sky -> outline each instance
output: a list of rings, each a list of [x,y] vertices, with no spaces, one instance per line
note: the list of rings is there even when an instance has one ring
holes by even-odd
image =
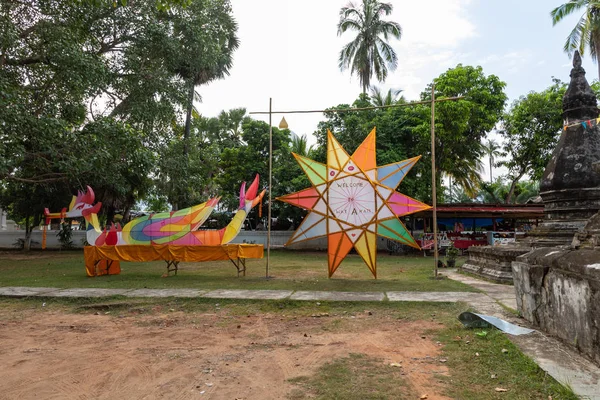
[[[385,83],[374,83],[385,91],[389,88],[402,89],[407,100],[417,100],[422,90],[437,76],[458,64],[481,66],[486,75],[494,74],[507,83],[506,90],[510,103],[531,91],[540,91],[551,85],[552,76],[568,82],[572,63],[563,51],[565,39],[581,15],[572,16],[553,27],[550,15],[551,10],[567,0],[388,0],[393,6],[393,13],[387,19],[398,22],[403,30],[402,39],[389,42],[398,54],[399,67],[389,74]],[[195,105],[204,117],[216,116],[222,110],[243,107],[249,111],[268,111],[270,97],[275,110],[318,110],[342,104],[351,104],[362,91],[358,79],[338,67],[338,56],[342,46],[355,37],[351,30],[338,38],[337,29],[340,8],[348,4],[348,0],[232,0],[233,14],[239,25],[240,48],[236,51],[230,76],[198,89],[203,102]],[[319,121],[324,119],[323,114],[286,114],[290,129],[299,135],[306,134],[311,144],[316,141],[313,135]],[[588,56],[582,61],[589,80],[597,79],[597,65]],[[273,115],[273,126],[278,125],[282,115]],[[269,116],[253,116],[267,122]],[[490,177],[486,167],[485,176]]]

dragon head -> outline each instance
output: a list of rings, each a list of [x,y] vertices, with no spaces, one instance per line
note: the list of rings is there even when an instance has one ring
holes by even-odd
[[[101,207],[101,203],[97,203],[96,205],[93,205],[95,198],[94,192],[90,186],[87,186],[87,192],[78,191],[77,196],[73,196],[72,200],[69,206],[69,208],[66,214],[67,217],[79,217],[88,215],[92,213],[97,214]]]
[[[78,191],[78,195],[73,197],[68,209],[64,208],[59,212],[51,213],[46,207],[44,211],[46,219],[46,224],[49,224],[51,219],[59,219],[63,220],[66,218],[71,218],[84,217],[89,222],[91,222],[92,216],[99,213],[102,203],[92,204],[95,199],[95,195],[91,187],[87,186],[87,192]]]

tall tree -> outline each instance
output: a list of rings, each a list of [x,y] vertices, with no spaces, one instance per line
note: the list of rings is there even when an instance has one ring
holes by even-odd
[[[347,152],[351,155],[372,129],[376,126],[377,132],[377,162],[379,166],[403,160],[419,155],[418,150],[421,138],[413,133],[414,127],[430,116],[429,109],[414,110],[410,107],[397,107],[385,109],[342,112],[330,112],[324,113],[327,119],[319,123],[318,130],[314,133],[317,138],[317,146],[313,153],[315,161],[326,162],[327,136],[327,129],[331,130]],[[426,177],[431,176],[430,169],[426,162],[418,162],[402,182],[402,192],[408,195],[426,201],[431,197],[430,182]],[[371,106],[368,96],[363,94],[351,105],[358,108]],[[335,107],[336,109],[351,108],[346,103]]]
[[[384,82],[388,74],[388,68],[392,71],[397,68],[398,61],[396,53],[393,48],[388,42],[391,38],[400,39],[403,31],[397,22],[381,20],[381,16],[390,16],[393,6],[389,3],[382,3],[376,0],[362,0],[360,6],[352,3],[341,9],[338,27],[338,37],[348,30],[358,31],[356,37],[342,48],[339,57],[339,67],[343,70],[350,68],[352,74],[356,74],[362,87],[363,93],[366,93],[374,73],[378,81]]]
[[[214,184],[214,177],[218,171],[218,164],[221,150],[217,141],[211,141],[206,138],[202,129],[196,129],[196,125],[202,124],[202,119],[193,119],[190,137],[183,139],[182,135],[177,135],[159,150],[159,159],[157,163],[156,180],[156,194],[167,199],[173,209],[179,209],[191,206],[206,201],[209,195],[216,195],[218,191]],[[187,157],[182,156],[184,144],[188,146],[189,153]],[[183,132],[183,126],[176,126],[179,133]]]
[[[188,152],[187,140],[190,134],[193,105],[194,100],[201,98],[196,95],[195,87],[226,77],[233,65],[233,54],[239,46],[239,40],[237,36],[237,24],[232,15],[232,8],[229,0],[196,0],[186,7],[177,9],[173,17],[174,34],[182,39],[184,51],[176,61],[176,69],[186,83],[188,92],[186,107],[186,114],[183,151],[186,156]]]
[[[471,196],[476,195],[478,187],[481,182],[480,174],[482,167],[480,160],[484,152],[481,141],[486,135],[500,121],[507,97],[504,91],[505,84],[495,75],[486,76],[481,67],[464,66],[460,64],[442,74],[434,81],[436,98],[463,96],[463,100],[441,102],[436,105],[436,123],[435,127],[436,145],[436,168],[438,172],[448,175]],[[419,150],[423,154],[430,154],[431,126],[430,116],[414,129],[421,137]],[[421,95],[422,100],[431,100],[431,84]],[[424,108],[421,112],[426,115],[430,108],[426,106],[420,106],[413,109]]]
[[[484,150],[489,159],[490,175],[490,183],[494,182],[493,181],[493,168],[495,156],[496,157],[500,155],[499,151],[500,147],[496,141],[492,139],[487,139],[483,145]]]
[[[436,98],[464,96],[463,100],[440,102],[436,107],[436,167],[439,178],[443,174],[449,176],[473,198],[477,193],[482,165],[480,160],[483,154],[481,141],[501,118],[506,100],[504,91],[505,83],[493,75],[486,76],[481,68],[459,65],[441,74],[436,80]],[[409,107],[395,107],[384,109],[325,113],[327,120],[320,122],[316,132],[317,144],[315,151],[315,161],[324,162],[326,157],[327,129],[331,130],[349,154],[353,152],[373,128],[377,127],[377,163],[383,165],[420,155],[424,157],[411,171],[403,181],[403,193],[427,201],[431,201],[431,134],[431,108],[422,104]],[[352,106],[357,108],[371,106],[370,98],[362,93]],[[431,100],[431,86],[420,95],[422,100]],[[443,200],[443,192],[439,191],[439,200]],[[335,108],[351,108],[342,104]]]
[[[156,154],[163,154],[160,147],[182,132],[175,129],[181,109],[187,107],[188,81],[180,75],[186,66],[206,68],[216,65],[228,65],[222,49],[228,44],[221,32],[231,28],[216,17],[230,14],[229,2],[224,0],[197,0],[182,9],[175,0],[166,9],[153,1],[127,2],[82,1],[32,0],[0,2],[0,150],[0,185],[17,187],[10,192],[23,194],[22,201],[30,201],[35,193],[76,190],[87,184],[97,188],[98,200],[108,204],[126,207],[147,191],[149,166]],[[38,206],[50,203],[43,200]],[[190,33],[181,27],[194,31]]]
[[[598,74],[600,79],[600,64],[597,59],[600,55],[600,0],[572,0],[557,7],[551,11],[553,25],[555,25],[566,17],[583,9],[584,11],[577,24],[567,38],[564,47],[565,52],[571,55],[575,49],[579,51],[583,57],[585,50],[589,48],[589,53],[596,62],[598,66]]]
[[[499,132],[504,138],[504,143],[502,153],[508,159],[499,163],[509,169],[509,178],[511,182],[506,202],[510,202],[518,182],[526,173],[533,180],[540,179],[556,144],[563,126],[562,111],[562,100],[567,86],[559,80],[555,80],[553,85],[541,92],[532,92],[516,100],[508,111],[503,115],[503,129]]]

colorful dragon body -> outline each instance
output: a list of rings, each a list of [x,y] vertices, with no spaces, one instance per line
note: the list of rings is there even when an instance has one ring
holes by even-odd
[[[245,181],[242,185],[240,191],[240,202],[238,210],[229,224],[224,228],[217,231],[213,230],[204,230],[191,232],[192,235],[199,244],[206,245],[221,245],[229,243],[237,236],[242,227],[243,223],[251,209],[260,203],[265,193],[265,189],[258,195],[259,176],[257,175],[247,191],[245,191]]]
[[[177,211],[159,213],[134,219],[124,226],[118,244],[132,244],[145,245],[162,244],[185,245],[199,245],[190,234],[198,229],[206,220],[210,215],[218,203],[220,198],[212,198],[206,202],[195,206]]]
[[[85,194],[81,192],[72,201],[69,210],[64,209],[59,213],[50,213],[46,210],[47,221],[52,218],[86,217],[87,225],[86,241],[92,246],[115,245],[158,245],[162,244],[179,245],[220,245],[230,243],[238,234],[250,210],[260,203],[265,193],[265,189],[258,195],[259,176],[257,175],[246,192],[246,182],[241,185],[240,196],[240,206],[231,221],[225,228],[218,230],[197,230],[207,219],[219,202],[220,197],[210,199],[204,203],[176,211],[159,213],[137,218],[129,222],[122,228],[117,224],[101,230],[97,215],[101,206],[101,202],[93,206],[94,194],[90,186]]]

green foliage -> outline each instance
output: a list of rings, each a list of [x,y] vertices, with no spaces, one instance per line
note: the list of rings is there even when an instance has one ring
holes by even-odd
[[[308,141],[306,135],[299,136],[295,135],[292,138],[290,151],[296,154],[310,158],[313,156],[314,146],[308,146]]]
[[[155,213],[169,211],[170,207],[167,198],[163,196],[159,195],[153,190],[145,199],[147,206],[148,211],[151,211]]]
[[[390,88],[385,94],[381,92],[380,88],[376,87],[371,87],[371,104],[378,107],[387,106],[391,105],[398,101],[398,97],[402,91],[401,89],[394,90]],[[402,96],[401,100],[404,102],[404,98]]]
[[[512,187],[512,183],[503,178],[498,178],[492,183],[482,182],[481,190],[478,196],[478,200],[483,203],[500,204],[523,204],[530,200],[539,196],[539,181],[520,181],[515,183],[514,187]]]
[[[127,6],[131,3],[130,0],[71,0],[78,4],[83,5],[87,5],[91,4],[97,7],[123,7]],[[192,2],[192,0],[155,0],[155,2],[157,9],[165,11],[170,9],[173,7],[185,7],[189,6]]]
[[[583,56],[588,48],[593,59],[597,60],[600,53],[600,2],[597,0],[571,0],[551,10],[551,14],[553,25],[555,25],[573,13],[578,12],[584,9],[584,13],[580,18],[575,27],[568,36],[564,46],[564,51],[570,55],[577,49]],[[599,75],[600,73],[600,63],[599,65]]]
[[[566,90],[566,84],[555,79],[553,85],[541,92],[533,92],[521,97],[513,103],[510,109],[503,115],[503,128],[499,133],[504,137],[504,143],[501,155],[507,159],[498,164],[508,168],[513,187],[508,193],[506,202],[511,202],[512,193],[517,182],[527,173],[533,181],[540,179],[556,145],[563,126],[562,113],[562,99]]]
[[[239,41],[236,35],[237,25],[231,14],[231,6],[228,0],[196,0],[188,8],[178,9],[179,13],[175,13],[173,28],[175,34],[183,44],[183,53],[175,55],[173,63],[176,71],[184,80],[188,91],[188,96],[186,102],[186,116],[183,139],[183,151],[184,161],[187,161],[188,149],[188,142],[194,108],[193,103],[196,96],[195,86],[202,85],[229,75],[229,71],[233,64],[233,53],[239,46]],[[178,201],[186,201],[186,198]]]
[[[231,53],[237,46],[236,25],[231,16],[231,6],[228,0],[179,0],[132,2],[84,0],[76,2],[64,2],[53,0],[36,0],[28,2],[3,2],[0,6],[0,97],[0,173],[0,202],[8,208],[14,218],[33,218],[33,225],[38,224],[43,205],[58,210],[69,204],[70,193],[89,185],[95,189],[97,201],[102,201],[109,221],[116,208],[128,209],[149,193],[152,183],[150,177],[157,164],[157,157],[170,156],[176,147],[183,153],[178,122],[181,110],[191,104],[188,100],[190,79],[202,78],[202,82],[222,77],[232,65]],[[180,167],[179,178],[188,174],[195,179],[217,163],[210,160],[220,153],[198,141],[191,146],[195,153]],[[183,184],[156,194],[157,198],[170,196],[174,204],[192,202],[209,192],[203,178],[193,191],[176,198]],[[161,172],[173,177],[178,166],[162,159]]]
[[[172,138],[159,152],[157,178],[155,182],[156,188],[159,194],[165,197],[174,209],[180,209],[206,201],[208,196],[215,195],[217,191],[214,185],[213,178],[218,173],[219,149],[217,144],[209,142],[201,136],[201,132],[192,129],[192,133],[186,142],[181,136]],[[186,143],[189,151],[187,157],[183,155],[183,150]]]
[[[245,146],[229,148],[224,148],[220,156],[219,171],[227,171],[214,177],[214,181],[219,186],[222,197],[221,203],[229,210],[234,210],[238,208],[239,200],[239,189],[242,181],[251,182],[255,175],[260,174],[260,187],[268,187],[269,171],[269,126],[265,122],[245,119],[242,125],[242,131],[241,138]],[[281,130],[274,127],[272,131],[273,138],[272,193],[273,202],[272,207],[274,217],[278,217],[278,222],[273,229],[286,229],[291,225],[297,226],[305,215],[304,211],[281,202],[274,201],[276,197],[304,189],[310,185],[291,153],[292,143],[289,130]],[[258,224],[258,216],[255,208],[249,215],[253,227]],[[268,198],[263,198],[263,210],[268,207]],[[262,217],[267,217],[265,212]],[[300,145],[296,140],[296,146]]]
[[[472,198],[476,195],[480,180],[479,175],[481,164],[479,160],[483,154],[481,141],[500,119],[506,98],[503,91],[505,84],[493,75],[485,76],[481,68],[459,65],[436,78],[436,98],[464,96],[462,100],[436,103],[436,166],[439,178],[440,173],[448,175]],[[326,162],[326,129],[333,131],[348,153],[352,153],[364,139],[373,127],[377,127],[377,163],[381,165],[413,157],[422,153],[422,158],[402,182],[402,192],[425,201],[431,201],[431,187],[430,183],[431,169],[431,111],[428,105],[346,112],[325,113],[327,120],[320,123],[316,132],[318,148],[314,150],[317,161]],[[371,107],[371,99],[365,94],[361,94],[351,107]],[[420,96],[422,100],[431,100],[431,87]],[[351,108],[343,104],[334,108]],[[401,97],[399,104],[405,102]],[[440,190],[440,199],[444,195]]]
[[[436,99],[447,97],[465,96],[463,100],[441,102],[436,105],[436,124],[435,128],[436,142],[436,167],[438,171],[451,176],[456,183],[463,187],[469,195],[474,196],[481,181],[479,173],[482,169],[480,160],[484,151],[480,143],[488,132],[492,130],[500,119],[507,99],[504,90],[506,84],[494,75],[485,76],[481,67],[464,66],[460,64],[442,74],[434,80]],[[427,119],[416,129],[421,137],[430,139],[430,124]],[[431,84],[421,95],[421,100],[431,100]],[[423,153],[427,152],[426,147],[419,150]],[[428,140],[422,140],[420,144],[425,144]]]
[[[77,136],[77,149],[81,156],[78,160],[75,178],[93,187],[96,194],[103,203],[103,207],[108,213],[111,221],[115,209],[129,209],[135,204],[136,199],[144,197],[150,189],[152,182],[148,177],[155,163],[155,155],[150,149],[144,146],[142,133],[128,125],[106,118],[87,124]]]
[[[463,188],[455,184],[450,181],[450,185],[447,187],[443,187],[444,202],[449,203],[472,203],[477,202],[478,198],[481,194],[481,187],[486,184],[482,182],[482,186],[480,186],[480,191],[475,199],[474,197],[468,195]]]
[[[449,260],[455,261],[459,254],[459,250],[455,247],[453,242],[451,242],[451,243],[446,249],[445,255],[446,255],[447,260],[451,261]]]
[[[72,232],[73,232],[71,224],[68,222],[63,222],[59,230],[56,235],[61,245],[61,250],[69,250],[75,247],[74,243],[72,239]]]
[[[388,69],[395,70],[398,62],[396,53],[391,45],[387,41],[392,38],[401,39],[402,29],[397,22],[381,20],[381,16],[390,16],[393,6],[389,3],[382,3],[377,0],[362,0],[361,6],[357,6],[351,3],[340,10],[340,20],[338,24],[338,36],[349,30],[357,31],[357,35],[354,40],[345,45],[342,49],[339,56],[339,67],[343,70],[350,68],[352,74],[357,74],[364,94],[369,86],[374,73],[378,81],[384,82],[387,77]]]
[[[495,157],[497,157],[501,154],[499,150],[500,148],[499,144],[495,140],[491,139],[487,139],[483,145],[483,149],[485,153],[489,158],[490,176],[490,183],[493,182],[493,175],[492,171],[493,171]]]

